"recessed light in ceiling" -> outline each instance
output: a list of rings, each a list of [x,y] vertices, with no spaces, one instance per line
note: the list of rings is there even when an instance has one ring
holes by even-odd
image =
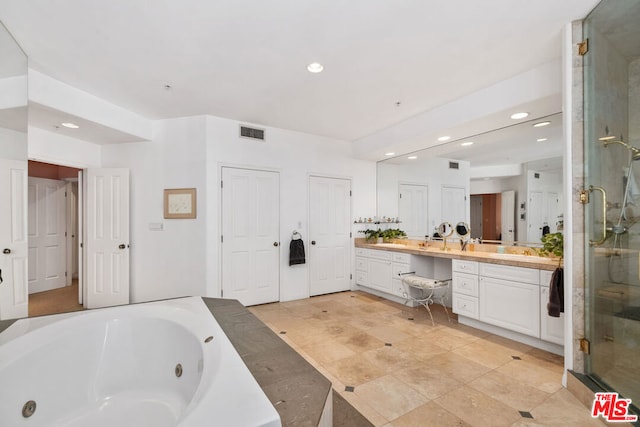
[[[533,127],[543,127],[548,125],[552,123],[549,121],[542,121],[544,122],[540,122],[533,124]]]
[[[391,156],[395,155],[395,152],[388,152],[384,154],[387,156]]]
[[[438,137],[437,140],[441,142],[447,141],[452,138],[450,137],[452,136],[440,136],[442,137]]]
[[[317,62],[312,62],[314,63],[310,63],[307,67],[307,70],[312,73],[318,73],[322,72],[324,68],[323,65]]]
[[[78,129],[79,127],[79,126],[71,122],[63,122],[65,123],[61,123],[61,125],[67,128],[74,129]]]
[[[417,156],[413,155],[414,156],[408,156],[408,159],[412,160],[417,159]]]
[[[522,119],[528,117],[529,113],[525,112],[520,112],[511,115],[510,118],[515,120]]]
[[[537,139],[537,142],[543,142],[548,140],[548,138],[541,138]]]
[[[461,142],[461,146],[470,146],[474,144],[474,142],[472,141],[467,141],[462,143]]]

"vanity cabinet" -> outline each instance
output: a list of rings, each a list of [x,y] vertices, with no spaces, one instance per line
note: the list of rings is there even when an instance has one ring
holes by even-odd
[[[550,282],[553,272],[549,271],[540,271],[540,339],[562,345],[564,342],[564,313],[560,313],[560,317],[552,317],[548,315],[547,306],[549,299],[549,292]]]
[[[452,262],[452,310],[454,313],[474,319],[479,319],[479,296],[478,287],[479,283],[478,270],[478,262],[454,259]]]
[[[525,283],[480,276],[479,297],[479,320],[491,324],[524,334],[536,337],[540,337],[539,286]]]
[[[411,255],[404,253],[358,248],[356,248],[356,284],[404,298],[404,287],[402,283],[402,274],[412,271],[411,268]]]

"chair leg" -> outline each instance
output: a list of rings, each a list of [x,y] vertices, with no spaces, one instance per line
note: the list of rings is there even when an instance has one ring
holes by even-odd
[[[448,322],[451,323],[451,318],[448,311],[444,301],[444,297],[441,297],[440,300],[440,304],[442,305],[445,312],[447,316]]]

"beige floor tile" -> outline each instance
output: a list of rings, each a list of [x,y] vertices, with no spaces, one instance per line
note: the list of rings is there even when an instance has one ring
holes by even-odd
[[[364,359],[360,355],[357,355],[338,360],[324,365],[326,369],[330,372],[339,380],[344,384],[348,386],[357,386],[385,375],[385,371],[372,363]]]
[[[401,341],[410,337],[411,335],[403,332],[398,328],[393,326],[385,325],[383,326],[376,326],[366,329],[366,332],[376,338],[386,343],[395,343]]]
[[[417,393],[403,382],[390,375],[387,375],[361,385],[355,388],[355,394],[368,401],[375,401],[375,409],[388,420],[397,418],[426,403],[428,399]]]
[[[588,410],[567,390],[563,388],[552,395],[540,405],[530,411],[533,416],[533,420],[543,425],[552,427],[557,426],[578,426],[582,427],[595,426],[604,426],[603,422],[598,419],[592,418]]]
[[[447,352],[433,357],[427,361],[426,365],[429,369],[450,377],[462,383],[467,383],[481,376],[490,371],[490,368],[474,362],[466,358],[451,352]]]
[[[544,368],[560,374],[561,376],[564,371],[564,358],[560,356],[538,349],[532,349],[522,356],[522,359],[526,361],[537,365]]]
[[[388,346],[384,346],[361,353],[362,357],[382,369],[386,372],[389,373],[415,365],[415,359],[410,355],[392,346]]]
[[[463,386],[435,400],[436,403],[444,408],[467,423],[474,426],[508,426],[520,419],[521,415],[517,411],[506,405],[468,386]]]
[[[385,343],[377,339],[365,332],[361,330],[357,330],[357,332],[344,336],[337,337],[337,341],[349,348],[353,351],[357,353],[361,353],[370,350],[379,348],[384,347]]]
[[[430,399],[435,399],[453,390],[462,386],[462,383],[442,372],[431,368],[428,363],[407,368],[393,373],[394,376],[408,385],[424,396]]]
[[[529,361],[524,360],[514,360],[496,369],[500,373],[523,382],[531,386],[535,387],[544,392],[553,393],[562,388],[561,382],[562,378],[562,372],[554,372]]]
[[[392,421],[388,426],[395,427],[464,427],[469,425],[456,416],[451,413],[434,402],[429,402]]]
[[[402,341],[393,344],[394,347],[408,354],[410,354],[415,358],[417,362],[425,362],[435,356],[447,353],[447,350],[431,342],[428,333],[423,336],[408,338]]]
[[[452,352],[465,357],[476,362],[493,369],[508,363],[513,360],[512,356],[516,356],[520,357],[521,352],[499,345],[482,338],[467,345],[453,349]]]
[[[510,377],[496,371],[492,371],[467,384],[485,394],[519,411],[530,411],[537,406],[549,398],[550,394]]]
[[[464,346],[476,341],[480,338],[465,332],[461,332],[455,329],[451,329],[445,327],[433,332],[429,335],[429,339],[435,344],[447,350],[452,350],[456,348]],[[453,333],[454,330],[457,333]]]
[[[321,342],[315,342],[301,347],[305,352],[320,364],[326,364],[341,359],[347,358],[355,355],[356,353],[351,350],[347,347],[333,340],[325,340]]]
[[[521,355],[530,351],[534,350],[531,346],[499,336],[491,334],[483,338],[487,341],[494,344],[510,350],[513,355]]]

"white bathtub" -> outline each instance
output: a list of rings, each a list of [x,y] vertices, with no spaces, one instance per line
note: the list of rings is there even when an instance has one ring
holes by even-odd
[[[89,311],[78,313],[19,320],[0,335],[0,423],[1,427],[20,426],[110,427],[114,426],[157,427],[182,426],[281,426],[279,416],[201,299],[194,297]],[[35,411],[27,418],[34,405],[30,401],[35,402]],[[211,335],[213,340],[204,342]]]

